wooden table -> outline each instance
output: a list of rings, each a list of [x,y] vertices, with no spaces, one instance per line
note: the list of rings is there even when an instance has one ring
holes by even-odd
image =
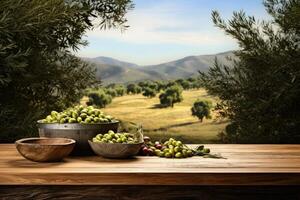
[[[219,153],[227,159],[217,159],[197,157],[182,159],[170,159],[154,157],[139,157],[121,160],[107,159],[95,156],[81,157],[70,157],[59,163],[37,163],[26,160],[18,154],[13,144],[1,144],[0,149],[0,191],[0,196],[11,197],[18,195],[32,198],[44,196],[51,197],[55,195],[70,195],[76,197],[86,197],[86,195],[99,195],[104,199],[119,199],[120,195],[126,199],[134,198],[143,199],[159,199],[164,194],[167,199],[182,198],[188,197],[192,199],[204,199],[227,198],[232,199],[236,194],[239,199],[243,195],[250,198],[255,190],[255,196],[267,197],[271,194],[275,198],[288,197],[292,199],[300,198],[299,192],[300,180],[300,145],[237,145],[215,144],[206,145],[214,153]],[[37,196],[31,196],[33,190]]]

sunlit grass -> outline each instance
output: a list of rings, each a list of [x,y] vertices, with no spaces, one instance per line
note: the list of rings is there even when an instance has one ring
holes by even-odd
[[[157,140],[172,137],[180,139],[188,143],[214,143],[218,142],[218,133],[223,130],[226,124],[226,121],[216,121],[214,114],[212,119],[205,119],[201,124],[198,119],[192,116],[190,110],[192,105],[196,99],[211,100],[214,104],[217,100],[208,95],[204,89],[200,89],[198,90],[194,90],[184,91],[183,94],[184,99],[182,103],[175,104],[174,108],[157,108],[159,101],[158,96],[154,98],[147,98],[141,95],[129,95],[114,98],[112,103],[103,109],[104,112],[122,120],[124,120],[142,124],[144,129],[144,133],[152,138]],[[87,100],[84,98],[83,102]]]

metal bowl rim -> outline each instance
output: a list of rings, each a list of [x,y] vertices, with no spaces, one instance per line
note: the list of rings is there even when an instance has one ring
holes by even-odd
[[[115,120],[110,122],[106,122],[94,123],[87,124],[77,123],[45,123],[40,121],[42,120],[38,120],[37,123],[39,125],[68,125],[73,124],[85,126],[93,125],[97,125],[110,124],[120,123],[120,121],[119,120]]]

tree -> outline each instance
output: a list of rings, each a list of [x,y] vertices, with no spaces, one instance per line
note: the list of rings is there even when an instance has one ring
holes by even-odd
[[[123,96],[126,92],[126,88],[122,85],[116,85],[114,88],[115,92],[116,90],[117,96]]]
[[[97,106],[101,108],[105,108],[106,106],[107,105],[111,103],[112,101],[112,95],[111,97],[108,93],[107,95],[103,90],[97,90],[99,91],[95,91],[91,92],[88,94],[89,100],[87,103],[87,105],[93,105]]]
[[[117,91],[112,88],[105,88],[105,93],[108,94],[114,98],[114,97],[118,96],[117,92],[115,92]]]
[[[166,91],[159,96],[161,105],[163,105],[167,107],[172,106],[170,107],[174,107],[174,104],[182,101],[183,100],[182,93],[182,87],[178,85],[174,85],[166,89]]]
[[[70,50],[76,51],[83,45],[88,43],[81,39],[85,32],[93,28],[93,20],[97,18],[101,29],[115,27],[126,28],[126,22],[125,13],[133,6],[129,0],[120,1],[118,0],[102,1],[78,0],[73,1],[57,0],[25,0],[21,1],[17,0],[0,0],[0,92],[1,96],[0,101],[0,124],[1,142],[11,142],[18,138],[31,135],[36,134],[37,130],[35,125],[36,120],[43,117],[52,110],[60,110],[71,105],[79,100],[82,95],[85,88],[96,84],[94,68],[71,54]]]
[[[188,80],[184,80],[181,82],[181,86],[182,86],[184,90],[187,90],[191,88],[191,86],[190,82],[186,81]]]
[[[155,81],[155,82],[157,86],[157,92],[159,92],[164,89],[165,89],[166,85],[165,87],[166,83],[162,81]]]
[[[194,102],[192,109],[191,107],[192,116],[196,116],[202,123],[203,121],[204,116],[205,118],[210,119],[211,117],[210,111],[212,106],[212,103],[209,101],[196,100],[198,101]]]
[[[156,91],[153,89],[147,87],[145,88],[144,89],[144,90],[142,94],[144,94],[142,95],[150,98],[152,98],[156,96]]]
[[[132,83],[130,84],[128,84],[127,87],[127,93],[130,94],[137,94],[141,93],[142,90],[141,87],[136,84]]]
[[[267,11],[272,17],[269,21],[258,21],[252,16],[247,17],[244,12],[235,12],[232,19],[227,23],[221,18],[218,12],[214,11],[211,15],[216,26],[224,30],[226,34],[230,35],[238,41],[241,50],[234,52],[238,59],[234,60],[234,66],[227,66],[221,65],[216,61],[214,67],[210,68],[207,73],[199,73],[203,84],[210,94],[218,96],[221,101],[217,106],[222,115],[230,119],[231,123],[226,127],[225,138],[226,142],[255,143],[300,143],[300,137],[299,133],[300,127],[300,45],[300,1],[296,0],[288,0],[284,1],[272,0],[267,0],[263,2]]]

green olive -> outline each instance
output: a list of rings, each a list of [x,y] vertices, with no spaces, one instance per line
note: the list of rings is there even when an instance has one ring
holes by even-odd
[[[52,119],[51,115],[48,115],[46,118],[47,121],[52,121]]]
[[[187,153],[189,157],[193,156],[193,154],[192,150],[187,150]]]
[[[177,145],[174,149],[175,154],[176,153],[181,151],[181,148],[178,146]]]
[[[95,137],[99,140],[101,140],[103,136],[102,134],[99,134]]]
[[[181,141],[177,141],[176,144],[176,146],[182,146],[182,142]]]
[[[210,153],[210,149],[208,148],[204,148],[203,151],[203,153]]]
[[[182,152],[182,154],[184,158],[188,157],[188,154],[186,149],[183,149]]]
[[[169,152],[169,150],[170,149],[166,148],[162,151],[165,153]]]
[[[98,138],[93,138],[92,141],[95,142],[101,142],[101,140],[96,139]]]
[[[102,138],[101,141],[103,142],[107,142],[109,141],[105,138]]]
[[[85,123],[91,123],[91,118],[87,117],[85,120]]]
[[[165,153],[165,157],[167,158],[171,158],[172,156],[173,155],[169,153]]]
[[[82,113],[81,112],[80,117],[83,119],[87,118],[87,114],[86,113]]]
[[[161,152],[159,149],[157,149],[154,151],[157,156],[160,156]]]
[[[81,110],[81,113],[87,113],[89,111],[85,108]]]
[[[182,153],[181,152],[177,152],[175,155],[176,158],[182,158]]]
[[[118,138],[117,141],[118,143],[122,143],[123,142],[121,138]]]
[[[107,135],[106,139],[109,140],[111,140],[113,138],[110,134],[108,135]]]
[[[160,152],[159,155],[159,157],[164,157],[165,155],[165,153],[164,152]]]
[[[58,114],[59,113],[55,111],[51,111],[51,115],[52,117],[56,117]]]
[[[94,121],[97,122],[101,121],[100,120],[98,117],[94,117]]]
[[[82,122],[82,118],[81,117],[77,117],[77,121],[78,123]]]
[[[76,119],[75,118],[71,118],[67,121],[70,123],[75,123],[76,121]]]
[[[75,120],[78,116],[79,115],[75,112],[72,112],[72,118],[75,118]]]
[[[174,149],[169,149],[169,152],[173,157],[175,152],[174,151]]]

